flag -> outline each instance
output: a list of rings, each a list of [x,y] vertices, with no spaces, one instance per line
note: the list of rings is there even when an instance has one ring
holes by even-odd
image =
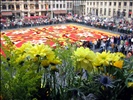
[[[46,10],[48,10],[48,4],[46,4],[45,7]]]

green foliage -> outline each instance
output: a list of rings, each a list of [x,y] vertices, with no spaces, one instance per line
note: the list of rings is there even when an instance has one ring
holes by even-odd
[[[6,56],[1,56],[1,90],[0,92],[4,100],[65,100],[72,100],[70,99],[79,100],[129,100],[133,98],[131,92],[132,94],[133,90],[132,86],[129,86],[129,82],[133,83],[133,57],[132,57],[128,59],[124,59],[124,64],[122,68],[119,68],[112,65],[108,66],[103,66],[95,67],[95,70],[92,72],[85,70],[83,66],[81,64],[80,70],[75,70],[75,63],[72,63],[76,60],[71,57],[76,49],[76,44],[67,44],[69,45],[63,47],[58,44],[58,46],[51,52],[49,48],[47,46],[46,51],[47,51],[46,55],[46,56],[41,57],[40,55],[44,55],[40,52],[37,52],[41,54],[39,55],[36,54],[36,51],[31,53],[35,53],[35,58],[32,54],[33,59],[32,59],[28,56],[27,56],[23,59],[22,59],[18,62],[16,62],[16,59],[22,55],[24,54],[15,54],[11,51],[15,50],[15,48],[13,44],[8,37],[4,37],[6,42],[4,47],[1,44],[1,48],[5,51]],[[55,53],[54,57],[55,56],[61,59],[62,63],[60,65],[57,59],[56,58],[55,63],[50,63],[46,62],[46,58],[49,57],[50,59],[54,56],[50,54],[54,54]],[[37,46],[35,50],[38,50],[38,48],[45,53],[41,47]],[[28,49],[22,48],[26,51]],[[48,56],[47,55],[48,53],[50,55]]]

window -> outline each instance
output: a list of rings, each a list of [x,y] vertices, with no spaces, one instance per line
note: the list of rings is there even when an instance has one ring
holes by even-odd
[[[60,4],[60,8],[62,8],[62,4]]]
[[[101,2],[101,5],[103,5],[103,2]]]
[[[70,8],[72,8],[72,3],[70,3]]]
[[[133,6],[133,2],[130,2],[130,6]]]
[[[107,6],[107,2],[105,2],[105,6]]]
[[[116,6],[116,2],[114,2],[114,6]]]
[[[65,4],[63,4],[63,8],[65,8]]]
[[[127,2],[124,2],[124,6],[128,5],[127,4]]]
[[[69,2],[67,2],[67,8],[69,8]]]
[[[130,18],[132,14],[132,10],[129,10],[128,18],[129,16]]]
[[[39,9],[39,5],[37,4],[35,4],[36,9]]]
[[[28,8],[27,4],[24,4],[24,9],[28,9]]]
[[[55,8],[55,4],[53,4],[53,8]]]
[[[16,9],[20,9],[20,6],[18,5],[16,5]]]
[[[109,2],[109,6],[111,6],[112,2]]]
[[[12,9],[12,5],[8,5],[8,9]]]
[[[104,8],[104,15],[106,15],[106,8]]]
[[[24,12],[24,16],[28,16],[28,12]]]
[[[119,2],[119,6],[121,6],[121,2]]]
[[[2,5],[2,9],[6,9],[7,8],[6,5]]]
[[[93,5],[95,5],[95,2],[93,2]]]
[[[116,13],[115,9],[114,8],[113,11],[113,17]]]
[[[92,2],[90,2],[90,5],[92,5]]]
[[[99,5],[99,2],[97,2],[97,5]]]
[[[126,16],[126,9],[123,9],[122,14],[124,16]]]
[[[56,4],[56,8],[58,8],[58,4]]]
[[[87,5],[89,5],[89,2],[87,2]]]
[[[49,10],[51,7],[51,5],[49,5]]]
[[[112,15],[111,14],[111,9],[109,8],[108,16]]]
[[[87,6],[87,13],[89,13],[89,8]]]
[[[102,14],[102,8],[100,8],[100,14]]]
[[[39,16],[39,12],[36,12],[36,16]]]
[[[43,9],[43,5],[41,5],[41,9]]]
[[[34,9],[34,5],[32,4],[30,4],[30,9]]]

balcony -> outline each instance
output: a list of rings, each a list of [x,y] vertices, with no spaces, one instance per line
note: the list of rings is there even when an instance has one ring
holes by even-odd
[[[40,9],[39,8],[35,8],[36,11],[40,11]]]
[[[7,11],[12,11],[12,9],[1,9],[2,12]]]

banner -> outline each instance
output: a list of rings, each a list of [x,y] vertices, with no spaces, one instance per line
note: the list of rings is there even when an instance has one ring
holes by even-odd
[[[45,9],[48,10],[48,6],[49,8],[48,4],[45,4]]]

